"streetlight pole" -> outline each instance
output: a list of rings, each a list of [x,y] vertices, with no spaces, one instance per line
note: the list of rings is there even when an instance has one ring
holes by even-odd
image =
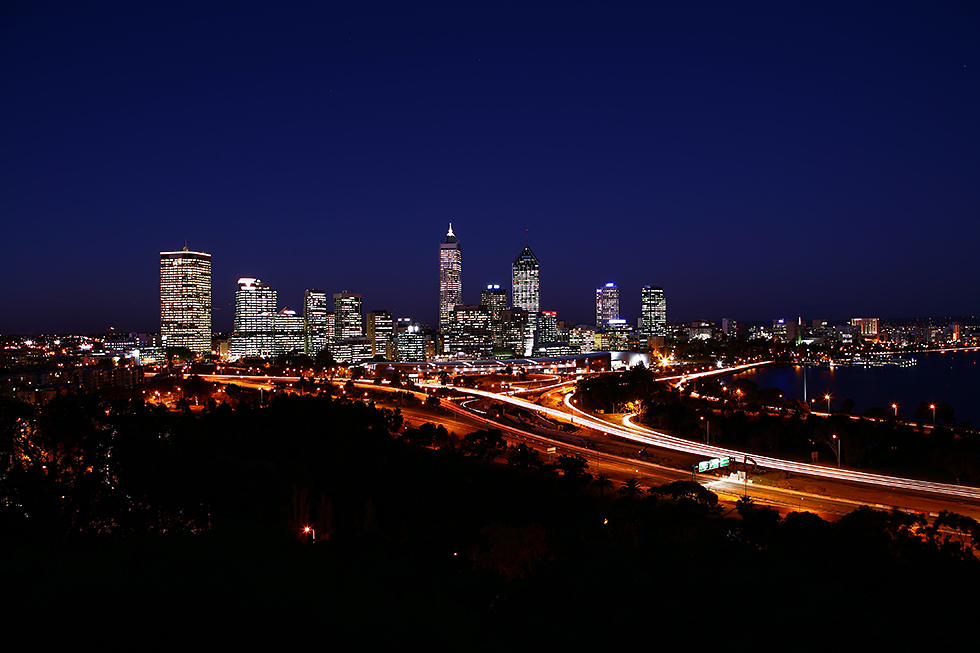
[[[841,466],[841,441],[835,433],[831,436],[836,443],[836,453],[837,457],[838,467],[839,469]]]
[[[827,402],[827,410],[829,416],[831,412],[831,395],[827,394],[825,394],[824,398]]]
[[[897,403],[893,403],[892,406],[894,413],[894,415],[897,419]]]
[[[930,408],[932,411],[932,421],[934,428],[936,424],[936,405],[934,404],[930,404]]]

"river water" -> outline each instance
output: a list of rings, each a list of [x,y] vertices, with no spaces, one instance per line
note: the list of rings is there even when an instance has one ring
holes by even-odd
[[[869,407],[876,406],[890,410],[892,403],[897,403],[899,415],[910,421],[920,401],[937,404],[946,403],[953,407],[958,423],[968,419],[974,429],[980,427],[980,350],[918,353],[914,354],[917,366],[904,368],[896,366],[870,367],[805,368],[807,404],[818,410],[826,410],[824,395],[831,394],[831,408],[839,410],[844,399],[851,398],[856,404],[852,414],[861,414]],[[786,398],[804,399],[804,372],[801,366],[771,366],[733,375],[728,379],[745,378],[757,383],[759,388],[775,387],[783,391]]]

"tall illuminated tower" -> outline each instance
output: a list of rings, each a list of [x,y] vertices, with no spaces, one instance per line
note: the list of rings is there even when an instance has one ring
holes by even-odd
[[[229,342],[229,352],[233,358],[273,356],[275,344],[275,320],[277,309],[277,291],[256,278],[239,278],[234,319],[234,329]]]
[[[641,326],[640,333],[644,336],[666,336],[666,304],[663,287],[646,285],[641,290]]]
[[[306,355],[315,356],[325,348],[329,339],[333,334],[327,331],[328,300],[326,292],[316,289],[308,289],[305,294],[304,301],[305,351]]]
[[[186,347],[197,355],[211,353],[212,316],[211,257],[209,253],[188,251],[186,247],[182,251],[160,252],[160,296],[161,338],[163,347]]]
[[[493,338],[493,343],[496,348],[502,346],[502,321],[503,313],[507,308],[507,294],[506,290],[495,284],[486,287],[481,293],[481,304],[487,307],[491,317],[491,330]]]
[[[454,234],[450,222],[448,233],[440,245],[440,270],[439,331],[446,331],[454,320],[454,307],[462,303],[461,282],[461,253],[460,244]]]
[[[512,307],[526,310],[531,315],[536,315],[540,309],[540,266],[537,259],[527,244],[512,264]]]
[[[334,339],[339,340],[363,336],[362,305],[362,294],[345,291],[340,293],[334,293]]]
[[[596,288],[596,323],[598,327],[604,327],[610,319],[620,319],[619,290],[615,283],[611,282]]]

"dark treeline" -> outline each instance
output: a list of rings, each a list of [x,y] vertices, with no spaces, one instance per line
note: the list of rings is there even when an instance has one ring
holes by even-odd
[[[836,463],[839,446],[842,465],[955,483],[980,484],[980,440],[975,432],[941,425],[931,429],[923,428],[922,422],[932,411],[921,405],[914,416],[920,423],[913,425],[894,419],[892,412],[873,408],[865,411],[865,419],[853,420],[849,414],[854,402],[843,401],[843,409],[829,418],[814,416],[803,402],[794,399],[784,400],[779,389],[759,388],[752,381],[740,379],[725,388],[716,380],[698,380],[699,399],[680,393],[664,383],[656,382],[651,371],[639,366],[627,371],[588,378],[579,383],[579,401],[589,409],[610,412],[639,412],[642,423],[687,438],[736,449],[808,462],[815,451],[819,461]],[[952,423],[953,409],[945,405],[937,407],[937,420]]]
[[[643,639],[661,645],[698,641],[710,626],[727,649],[804,639],[800,649],[839,638],[827,614],[856,626],[847,638],[881,646],[962,642],[970,602],[929,600],[976,581],[980,572],[972,545],[976,522],[945,514],[935,528],[915,516],[861,509],[833,523],[804,512],[786,516],[744,500],[736,510],[722,508],[711,493],[684,483],[650,489],[631,479],[621,485],[589,470],[586,460],[569,455],[548,461],[524,445],[508,447],[498,431],[479,431],[460,438],[438,426],[402,430],[400,413],[349,400],[314,396],[278,396],[261,408],[247,398],[195,414],[147,405],[138,399],[71,395],[39,408],[10,402],[0,405],[2,436],[2,611],[12,624],[71,624],[116,636],[123,632],[155,644],[171,636],[198,647],[200,631],[238,640],[274,631],[279,642],[321,641],[364,650],[387,646],[492,650],[627,643]]]

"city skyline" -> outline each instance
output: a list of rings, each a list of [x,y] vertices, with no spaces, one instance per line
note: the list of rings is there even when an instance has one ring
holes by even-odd
[[[621,289],[622,316],[635,325],[641,287],[655,282],[670,294],[670,323],[726,317],[751,323],[786,318],[908,317],[976,314],[977,282],[967,271],[978,237],[980,150],[980,6],[825,4],[818,7],[707,2],[694,7],[596,6],[425,6],[247,8],[218,2],[204,7],[179,1],[159,7],[15,3],[4,16],[0,76],[8,92],[0,116],[9,129],[1,165],[6,238],[13,245],[0,266],[10,284],[0,334],[158,330],[157,279],[151,253],[188,247],[213,254],[213,326],[220,333],[232,330],[236,278],[260,277],[279,290],[281,305],[301,309],[308,288],[349,289],[365,297],[365,310],[383,309],[435,327],[439,321],[433,297],[433,238],[451,222],[468,246],[460,301],[471,305],[488,283],[509,287],[510,263],[528,234],[546,271],[543,309],[583,325],[592,322],[591,288],[611,280]]]

